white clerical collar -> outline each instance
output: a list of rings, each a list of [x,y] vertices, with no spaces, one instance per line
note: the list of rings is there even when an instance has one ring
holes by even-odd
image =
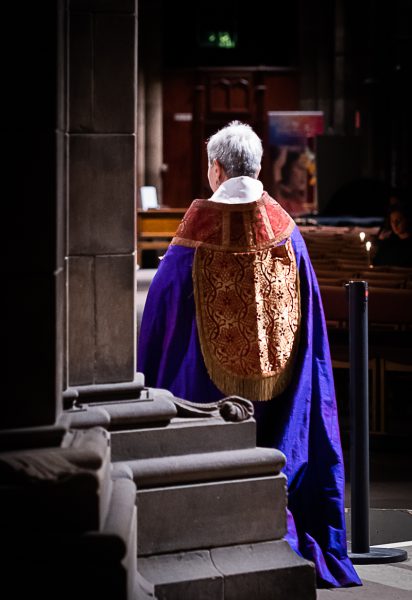
[[[239,203],[245,203],[255,201],[261,198],[263,191],[263,186],[262,181],[246,176],[237,177],[231,178],[223,182],[211,197],[210,200],[216,202],[220,202],[232,204]]]

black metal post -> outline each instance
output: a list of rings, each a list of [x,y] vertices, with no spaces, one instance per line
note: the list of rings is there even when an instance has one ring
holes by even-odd
[[[358,564],[386,563],[399,562],[407,559],[407,551],[396,548],[382,548],[376,547],[370,548],[369,535],[369,434],[368,349],[368,285],[366,281],[350,281],[347,285],[349,300],[349,321],[350,397],[350,461],[351,483],[351,525],[352,551],[349,555],[353,563]]]
[[[349,286],[349,348],[350,370],[350,404],[351,424],[350,447],[351,481],[351,514],[352,552],[357,553],[369,552],[370,548],[369,541],[369,421],[368,360],[368,284],[364,281],[350,281]]]

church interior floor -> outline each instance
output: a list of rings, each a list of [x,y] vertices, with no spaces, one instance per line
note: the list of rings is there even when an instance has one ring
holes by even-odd
[[[318,598],[325,600],[332,598],[338,599],[342,593],[345,597],[363,600],[404,600],[412,598],[412,478],[411,474],[412,452],[412,445],[409,438],[399,435],[370,437],[370,474],[369,495],[371,544],[374,537],[383,539],[384,543],[373,544],[382,547],[402,548],[408,552],[408,560],[397,563],[369,565],[357,565],[356,569],[364,584],[362,588],[350,588],[332,591],[323,590],[318,592]],[[346,475],[345,498],[345,507],[350,508],[351,504],[349,437],[344,433],[342,437],[344,448],[344,455]],[[352,538],[350,526],[348,526],[348,539]]]
[[[355,568],[363,583],[362,587],[317,590],[317,600],[411,600],[412,596],[412,541],[408,544],[401,547],[408,552],[408,560],[403,562],[388,564],[356,565]]]

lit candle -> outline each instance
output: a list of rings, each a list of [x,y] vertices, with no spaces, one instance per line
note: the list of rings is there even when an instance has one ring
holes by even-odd
[[[368,257],[368,266],[371,268],[372,265],[371,264],[370,254],[371,248],[372,245],[370,241],[367,241],[365,245]]]
[[[360,240],[362,243],[365,239],[365,234],[366,236],[365,231],[364,233],[363,231],[359,233]]]

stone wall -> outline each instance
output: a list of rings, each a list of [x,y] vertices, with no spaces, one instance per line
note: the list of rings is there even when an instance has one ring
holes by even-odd
[[[68,301],[68,385],[129,381],[134,379],[135,363],[135,274],[136,115],[137,45],[135,0],[91,0],[87,2],[71,0],[68,18],[68,47],[67,132],[66,141],[68,176],[68,228],[67,235]]]

